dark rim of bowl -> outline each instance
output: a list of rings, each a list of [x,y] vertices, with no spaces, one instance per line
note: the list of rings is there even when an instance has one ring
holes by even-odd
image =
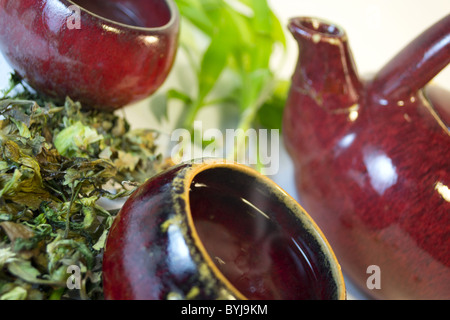
[[[79,7],[82,11],[100,20],[102,20],[111,24],[134,30],[145,31],[160,31],[165,30],[171,28],[175,24],[178,19],[179,13],[176,5],[174,0],[163,0],[167,5],[170,13],[170,17],[169,21],[165,24],[161,26],[157,27],[143,27],[135,26],[115,21],[104,17],[90,11],[77,4],[71,0],[63,0],[66,2]]]
[[[273,192],[273,196],[283,200],[284,204],[305,224],[305,228],[310,229],[315,236],[323,241],[317,240],[323,250],[324,255],[331,263],[330,268],[335,282],[338,287],[336,289],[337,299],[342,300],[346,300],[346,290],[343,275],[338,261],[330,245],[322,232],[310,216],[293,198],[266,176],[260,175],[252,168],[236,163],[231,163],[225,160],[209,159],[203,159],[200,161],[194,160],[178,174],[178,178],[181,177],[184,182],[182,187],[183,193],[174,196],[184,198],[185,207],[179,209],[184,210],[187,215],[189,229],[191,229],[193,239],[195,244],[202,254],[203,258],[215,275],[241,300],[244,296],[221,272],[215,265],[205,248],[196,230],[190,210],[189,191],[191,183],[195,177],[202,172],[222,168],[233,169],[258,179],[260,184],[265,184],[267,188]]]

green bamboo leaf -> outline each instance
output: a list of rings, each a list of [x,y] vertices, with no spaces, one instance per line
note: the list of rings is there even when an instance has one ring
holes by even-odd
[[[177,99],[182,101],[187,104],[192,103],[192,98],[188,95],[178,90],[174,89],[170,89],[167,93],[167,98],[170,99]]]
[[[242,90],[241,102],[241,106],[242,110],[255,108],[256,110],[263,102],[261,97],[265,97],[262,94],[263,91],[268,89],[268,85],[272,78],[272,75],[270,71],[266,69],[258,69],[248,74],[245,78],[244,83],[245,90]]]
[[[285,50],[287,44],[285,30],[282,25],[280,21],[277,17],[274,12],[271,12],[272,27],[271,30],[271,37],[273,41],[282,44],[282,45]]]
[[[235,10],[229,6],[225,6],[223,12],[224,18],[227,22],[226,28],[228,33],[232,34],[234,46],[234,48],[241,48],[246,47],[250,44],[254,44],[255,38],[254,34],[254,30],[251,24],[251,18]]]
[[[220,75],[226,66],[229,53],[230,44],[228,35],[224,32],[220,32],[210,40],[211,42],[204,55],[201,64],[199,75],[199,82],[198,101],[202,104],[205,98],[214,87]]]
[[[222,14],[223,8],[226,2],[214,0],[176,0],[179,9],[182,17],[182,19],[186,19],[204,33],[210,37],[214,36],[214,33],[217,28],[217,21],[219,21]]]
[[[276,83],[273,95],[263,104],[258,112],[257,119],[259,125],[265,128],[270,129],[275,129],[282,130],[282,125],[283,113],[286,102],[286,98],[290,87],[290,82],[286,80],[281,80]]]
[[[250,0],[249,5],[253,10],[254,14],[253,15],[252,24],[255,31],[262,34],[269,35],[271,32],[272,26],[271,11],[268,5],[267,0]]]

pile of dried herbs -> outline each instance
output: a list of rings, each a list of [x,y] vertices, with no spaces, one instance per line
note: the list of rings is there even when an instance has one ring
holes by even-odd
[[[132,130],[124,118],[112,113],[83,110],[81,105],[68,98],[62,106],[44,100],[27,89],[17,76],[12,75],[10,88],[0,95],[0,299],[52,299],[71,298],[102,299],[101,270],[101,259],[107,233],[115,216],[100,204],[101,199],[115,199],[129,195],[138,185],[164,168],[164,160],[156,153],[155,133],[150,130]],[[67,280],[71,275],[69,267],[75,265],[81,272],[81,288],[77,290],[68,290]]]

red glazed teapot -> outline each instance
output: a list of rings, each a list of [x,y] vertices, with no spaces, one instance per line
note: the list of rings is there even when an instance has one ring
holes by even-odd
[[[315,18],[302,17],[291,19],[289,27],[299,45],[299,60],[292,79],[292,83],[284,115],[284,136],[286,147],[294,162],[296,182],[300,202],[322,229],[334,250],[345,274],[375,299],[450,299],[450,92],[427,85],[450,61],[450,14],[420,35],[370,79],[361,79],[357,73],[345,31],[337,25]],[[377,286],[370,286],[371,270],[378,270]]]

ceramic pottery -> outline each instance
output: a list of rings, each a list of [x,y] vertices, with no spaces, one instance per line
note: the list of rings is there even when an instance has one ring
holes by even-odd
[[[203,300],[216,299],[345,299],[345,287],[340,267],[325,237],[307,213],[289,196],[268,178],[245,166],[220,160],[205,160],[177,165],[150,179],[137,190],[126,202],[115,220],[108,236],[103,263],[103,285],[106,299],[199,299]]]
[[[439,21],[419,36],[370,79],[361,79],[357,72],[345,31],[337,25],[317,18],[301,17],[292,19],[289,26],[299,46],[299,60],[292,79],[292,84],[285,110],[283,127],[286,146],[294,162],[296,182],[300,202],[324,232],[344,270],[360,287],[373,297],[383,299],[450,299],[450,92],[428,85],[429,81],[450,62],[450,14]],[[367,284],[372,266],[379,270],[378,283]]]
[[[0,49],[13,69],[36,90],[58,101],[64,101],[67,95],[87,107],[108,110],[114,110],[147,97],[162,85],[172,67],[178,45],[179,13],[173,0],[137,0],[133,1],[115,0],[0,0]]]

